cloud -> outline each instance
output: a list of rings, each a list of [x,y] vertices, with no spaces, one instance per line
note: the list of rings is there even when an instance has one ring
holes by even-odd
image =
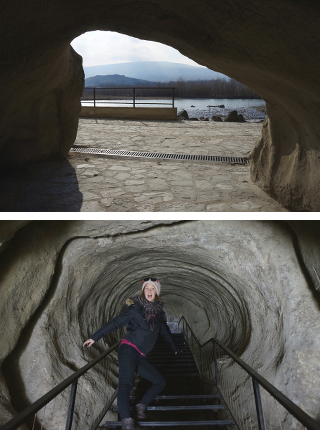
[[[140,61],[165,61],[188,64],[196,66],[200,66],[190,59],[184,56],[177,50],[161,43],[143,40],[114,32],[98,31],[93,31],[85,33],[74,40],[71,44],[76,51],[83,57],[83,66],[86,67],[100,65],[120,63]]]

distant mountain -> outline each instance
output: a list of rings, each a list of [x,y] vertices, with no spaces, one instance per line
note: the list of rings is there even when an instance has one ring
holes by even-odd
[[[115,74],[113,75],[109,75],[103,76],[99,75],[91,77],[85,79],[85,87],[106,87],[110,85],[129,86],[152,86],[158,84],[155,82],[132,78],[123,75]]]
[[[84,67],[85,77],[88,78],[99,75],[112,75],[116,74],[128,76],[137,79],[161,82],[168,82],[171,80],[178,80],[180,76],[185,80],[210,80],[225,77],[225,75],[219,73],[200,66],[192,66],[180,63],[176,63],[160,61],[150,61],[148,62],[136,62],[112,64],[96,66]]]

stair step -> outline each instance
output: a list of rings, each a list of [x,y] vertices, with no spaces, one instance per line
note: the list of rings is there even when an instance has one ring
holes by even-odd
[[[160,370],[160,367],[162,367],[163,366],[158,366],[154,365],[157,369],[158,367],[161,374],[164,372],[170,374],[178,374],[176,373],[183,374],[187,373],[186,374],[191,372],[192,373],[196,371],[197,373],[197,367],[195,366],[190,367],[185,369],[185,368],[180,366],[180,368],[174,368],[170,366],[167,366],[163,367],[164,368]]]
[[[165,344],[161,344],[163,345],[156,344],[152,350],[152,351],[156,350],[167,349],[167,350],[172,349],[171,346],[167,343]],[[190,349],[189,345],[185,344],[174,343],[176,347],[188,350],[190,350]]]
[[[148,357],[152,357],[154,355],[167,355],[171,354],[172,355],[176,355],[174,350],[170,349],[165,350],[161,349],[162,350],[156,351],[152,350],[152,353],[150,353],[149,352]],[[192,354],[189,349],[184,350],[182,348],[182,352],[181,353],[181,348],[177,348],[178,354],[181,355],[188,355],[192,356]]]
[[[198,376],[198,374],[197,370],[181,371],[177,371],[173,372],[159,369],[159,373],[166,379],[166,378],[171,379],[171,382],[180,383],[181,379],[185,379],[188,377],[192,378]],[[168,380],[167,383],[168,385]]]
[[[137,424],[139,426],[144,426],[144,427],[148,426],[152,427],[157,426],[169,427],[174,426],[199,426],[206,425],[211,426],[215,425],[218,426],[235,425],[229,420],[208,420],[204,421],[138,421]],[[115,427],[121,427],[121,421],[111,422],[107,421],[104,425],[99,427],[108,427],[106,426]]]
[[[169,395],[157,396],[156,395],[155,400],[173,400],[192,399],[214,399],[219,398],[219,395],[217,394],[213,394],[215,395]],[[138,398],[138,396],[130,396],[130,399],[134,400]]]
[[[152,349],[159,350],[163,348],[165,348],[167,349],[171,348],[170,344],[166,343],[162,343],[164,344],[156,344],[156,346]],[[188,344],[184,343],[176,342],[176,341],[174,342],[176,347],[181,348],[189,349],[190,351],[190,348]]]
[[[156,357],[174,357],[174,359],[185,358],[190,358],[194,356],[188,351],[181,352],[179,349],[177,354],[176,354],[172,351],[162,351],[156,352],[152,354],[147,355],[147,359],[153,358]]]
[[[167,353],[160,353],[152,355],[148,355],[146,358],[149,360],[154,359],[160,359],[158,358],[166,359],[170,359],[175,361],[187,359],[191,360],[191,359],[195,360],[194,359],[192,354],[182,353],[175,354],[171,352]]]
[[[187,362],[180,362],[176,363],[175,361],[169,362],[171,361],[164,361],[166,362],[161,361],[157,361],[149,360],[148,361],[155,366],[162,364],[166,365],[171,368],[172,368],[172,366],[180,364],[180,368],[182,368],[194,365],[196,368],[196,363],[193,361],[192,363],[191,361]]]
[[[177,345],[188,345],[186,341],[184,341],[181,339],[174,339],[174,343]],[[166,341],[160,341],[162,342],[157,342],[156,346],[158,347],[160,345],[168,345],[168,342]]]
[[[184,366],[185,365],[195,364],[195,361],[192,359],[175,361],[173,362],[169,360],[152,360],[148,359],[149,362],[155,365],[158,364],[166,364],[168,365],[179,364]]]
[[[149,355],[145,358],[149,359],[147,360],[161,357],[162,358],[169,358],[176,361],[182,359],[189,359],[193,358],[194,359],[192,354],[188,353],[184,353],[178,352],[178,354],[174,354],[174,353],[170,351],[171,352],[163,352]]]
[[[187,352],[179,352],[179,350],[178,349],[178,354],[174,354],[172,351],[166,352],[161,352],[147,355],[147,359],[153,358],[164,357],[168,357],[172,358],[172,356],[174,360],[187,358],[189,359],[193,358],[193,355],[191,353]]]
[[[181,367],[193,365],[196,365],[196,362],[191,360],[185,361],[181,361],[178,359],[167,359],[163,360],[159,359],[155,360],[147,358],[148,362],[149,362],[154,365],[159,364],[165,364],[169,366],[170,367],[180,365]]]
[[[166,353],[164,353],[151,355],[148,355],[146,358],[149,360],[156,359],[154,360],[165,359],[169,359],[176,362],[180,360],[194,360],[194,358],[192,354],[188,354],[184,353],[173,354],[172,352],[164,354]]]
[[[156,360],[158,361],[148,360],[149,362],[155,366],[162,364],[164,364],[171,368],[172,366],[180,364],[180,367],[183,368],[185,367],[194,365],[196,368],[196,363],[193,361],[184,362],[186,361],[179,362],[171,361],[172,362],[165,360],[167,361]]]
[[[193,405],[189,406],[185,405],[169,406],[164,405],[162,406],[149,406],[147,407],[147,411],[176,411],[197,410],[220,410],[224,409],[224,405]],[[118,411],[118,407],[117,406],[113,407],[114,411]],[[131,410],[134,410],[134,407],[131,407]]]
[[[173,364],[170,366],[169,366],[166,364],[155,364],[151,363],[158,369],[171,369],[175,371],[180,371],[181,372],[193,370],[191,371],[197,371],[197,367],[194,365],[184,366],[182,369],[181,365],[179,366],[177,366]]]

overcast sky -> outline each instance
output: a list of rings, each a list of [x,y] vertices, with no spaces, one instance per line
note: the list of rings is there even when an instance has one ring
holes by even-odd
[[[160,43],[142,40],[115,32],[93,31],[84,34],[73,40],[72,45],[75,50],[83,57],[83,67],[99,65],[122,63],[140,61],[165,61],[188,64],[195,66],[199,66],[198,64],[181,54],[173,48]]]

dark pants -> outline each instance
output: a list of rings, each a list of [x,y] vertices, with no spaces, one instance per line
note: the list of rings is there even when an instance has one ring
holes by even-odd
[[[136,373],[143,378],[151,382],[152,386],[147,391],[139,402],[147,406],[151,403],[156,396],[165,388],[166,384],[165,380],[153,365],[152,365],[131,346],[125,344],[120,346],[118,352],[119,372],[118,405],[120,417],[121,420],[130,417],[130,392],[133,387],[134,374]]]

